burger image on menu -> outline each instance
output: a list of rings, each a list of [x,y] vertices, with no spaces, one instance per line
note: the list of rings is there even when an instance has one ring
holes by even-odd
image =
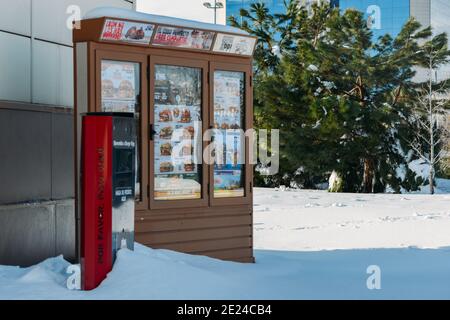
[[[172,121],[172,116],[170,110],[166,109],[159,113],[159,121],[162,122],[168,122]]]
[[[189,172],[193,172],[195,169],[195,164],[191,163],[185,163],[184,166],[184,171]]]
[[[103,80],[102,83],[102,97],[113,97],[114,95],[114,85],[112,81],[110,80]]]
[[[161,162],[159,168],[160,168],[160,172],[165,172],[163,173],[172,172],[174,169],[174,165],[173,167],[172,163],[168,162]]]
[[[181,117],[180,122],[183,123],[187,123],[191,122],[191,114],[189,109],[183,109],[181,112]]]
[[[145,33],[142,27],[139,29],[138,30],[136,26],[132,26],[127,32],[125,36],[125,38],[135,40],[139,40],[144,39],[145,35]]]
[[[122,80],[119,86],[119,97],[122,98],[133,98],[134,94],[134,91],[133,86],[131,82],[127,80]]]
[[[159,137],[162,139],[171,139],[173,131],[173,128],[170,126],[162,128],[159,134]]]
[[[230,129],[240,129],[240,128],[239,124],[232,124],[230,127]]]
[[[172,152],[172,147],[170,143],[165,143],[160,146],[160,152],[161,156],[171,156]]]

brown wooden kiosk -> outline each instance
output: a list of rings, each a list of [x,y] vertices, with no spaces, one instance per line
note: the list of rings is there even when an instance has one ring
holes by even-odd
[[[223,259],[244,262],[253,262],[252,215],[252,166],[245,161],[239,165],[232,160],[223,164],[192,164],[188,160],[201,155],[209,143],[179,144],[172,137],[176,129],[191,139],[200,139],[207,130],[213,128],[223,131],[224,159],[244,156],[249,160],[249,138],[230,133],[225,129],[251,129],[253,120],[252,99],[252,57],[256,40],[241,30],[229,27],[133,12],[133,11],[102,8],[90,12],[73,33],[75,63],[75,104],[77,139],[77,169],[79,163],[80,115],[87,112],[134,112],[138,125],[138,171],[136,185],[135,237],[137,242],[153,248],[162,248]]]

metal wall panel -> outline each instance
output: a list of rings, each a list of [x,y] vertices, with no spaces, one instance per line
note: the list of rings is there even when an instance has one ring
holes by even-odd
[[[31,0],[0,0],[0,30],[3,30],[18,33],[24,35],[31,36]]]
[[[13,203],[18,203],[33,200],[43,200],[51,198],[51,113],[20,111],[16,110],[0,109],[0,157],[1,161],[0,172],[0,204]]]
[[[58,105],[59,100],[59,89],[60,85],[59,70],[60,64],[59,53],[60,49],[59,46],[51,43],[33,40],[33,50],[32,81],[32,102],[40,104]]]
[[[74,78],[73,71],[74,67],[73,62],[73,48],[59,46],[59,67],[58,72],[59,86],[59,90],[58,105],[73,108],[74,104]]]
[[[51,152],[52,156],[52,199],[63,199],[74,198],[74,123],[73,114],[69,113],[54,113],[52,116],[52,148]]]
[[[25,37],[18,36],[2,32],[0,32],[0,100],[8,100],[26,102],[30,102],[31,98],[31,83],[30,79],[31,75],[30,50],[30,39]]]

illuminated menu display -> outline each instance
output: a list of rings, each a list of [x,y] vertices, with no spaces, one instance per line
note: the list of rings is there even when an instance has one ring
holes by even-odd
[[[243,128],[244,116],[244,73],[240,72],[220,71],[215,71],[214,76],[214,125],[215,131],[214,140],[216,144],[216,154],[214,168],[214,197],[218,198],[227,197],[240,197],[244,196],[244,144]]]
[[[196,199],[201,198],[201,169],[199,157],[201,157],[201,82],[201,69],[195,68],[161,65],[156,65],[155,70],[154,117],[155,121],[154,160],[155,187],[154,194],[155,200]]]

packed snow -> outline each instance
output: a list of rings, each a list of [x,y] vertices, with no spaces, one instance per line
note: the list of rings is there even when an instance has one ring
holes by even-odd
[[[70,264],[61,257],[51,258],[37,265],[27,268],[0,266],[0,299],[334,299],[450,299],[450,205],[450,193],[431,196],[424,194],[338,194],[321,191],[256,188],[254,194],[254,239],[256,264],[226,262],[201,256],[195,256],[164,250],[155,250],[137,244],[134,252],[127,250],[120,250],[113,270],[98,288],[88,292],[68,290],[66,269]],[[379,267],[381,289],[369,290],[367,286],[371,266]],[[449,185],[447,181],[439,181],[439,189],[444,192]]]

